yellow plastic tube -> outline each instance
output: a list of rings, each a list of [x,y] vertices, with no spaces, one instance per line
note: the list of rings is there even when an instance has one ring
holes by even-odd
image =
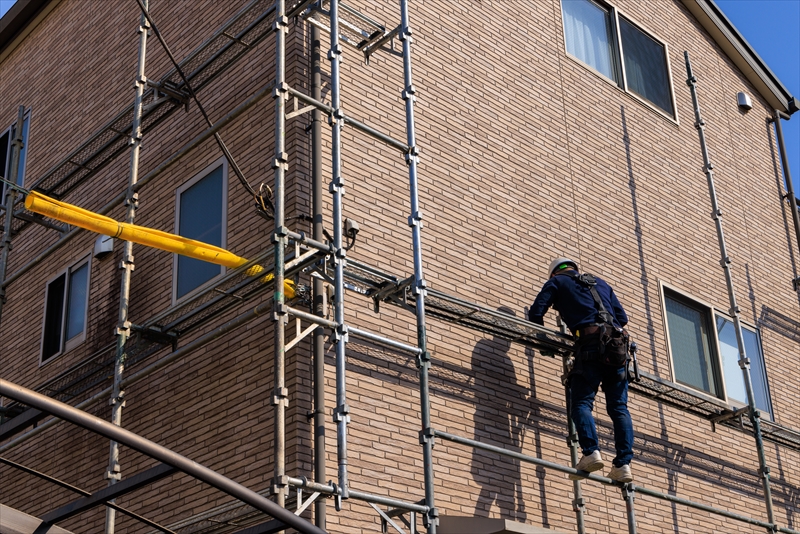
[[[56,200],[34,191],[28,194],[25,200],[25,208],[30,211],[75,226],[94,232],[204,261],[232,268],[240,267],[250,261],[219,247],[166,232],[126,223],[122,223],[110,218],[61,201]],[[286,279],[284,286],[286,297],[291,298],[295,296],[294,282]],[[254,265],[245,273],[249,276],[254,276],[265,270],[262,266]],[[275,277],[270,273],[264,277],[263,282],[270,282]]]

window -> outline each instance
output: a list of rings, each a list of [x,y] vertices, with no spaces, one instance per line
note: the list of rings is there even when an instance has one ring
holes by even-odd
[[[9,181],[13,181],[20,186],[24,186],[24,181],[26,162],[28,139],[30,116],[30,110],[25,114],[22,131],[23,147],[20,156],[19,166],[16,180],[13,180],[9,177],[11,172],[11,145],[16,133],[16,123],[4,131],[0,136],[0,175],[5,179]],[[6,184],[0,181],[0,199],[4,198]]]
[[[742,371],[738,364],[739,354],[734,324],[730,318],[717,314],[716,319],[717,333],[720,345],[720,353],[728,400],[733,404],[744,406],[747,402],[746,388]],[[771,419],[771,409],[764,362],[758,330],[749,326],[742,324],[742,334],[744,342],[745,356],[750,359],[751,367],[751,380],[754,393],[756,407]]]
[[[712,340],[713,331],[709,328],[710,316],[708,310],[695,305],[687,299],[680,299],[677,294],[665,293],[665,305],[670,346],[673,362],[675,381],[721,398],[721,390],[714,363]]]
[[[720,398],[737,407],[746,406],[747,398],[743,374],[738,364],[739,354],[734,325],[731,319],[709,307],[664,287],[664,300],[668,337],[673,367],[673,376],[675,381]],[[753,386],[756,407],[767,417],[771,417],[770,399],[762,349],[757,328],[742,324],[745,354],[751,361],[751,379]]]
[[[565,41],[567,52],[615,83],[621,88],[636,95],[670,116],[674,116],[674,109],[666,46],[645,32],[610,6],[591,0],[562,0],[562,7]]]
[[[73,348],[85,340],[86,334],[86,322],[88,303],[90,262],[88,257],[58,275],[47,284],[45,299],[45,308],[41,362],[43,363]]]
[[[177,190],[176,232],[182,236],[224,248],[226,244],[227,164],[223,161],[215,163]],[[223,272],[223,267],[196,259],[175,255],[173,300],[179,300]]]

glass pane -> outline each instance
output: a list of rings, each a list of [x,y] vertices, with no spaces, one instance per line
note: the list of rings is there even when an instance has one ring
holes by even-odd
[[[717,327],[723,361],[725,384],[729,399],[736,401],[744,406],[747,402],[747,397],[743,374],[738,364],[738,345],[736,340],[734,323],[728,319],[717,316]],[[742,331],[745,347],[745,355],[751,360],[751,379],[753,387],[756,407],[767,415],[770,414],[768,389],[763,360],[757,333],[743,326]]]
[[[61,351],[61,339],[64,297],[66,274],[64,274],[52,281],[47,288],[47,301],[45,305],[45,314],[44,329],[42,347],[42,360],[45,361]]]
[[[22,187],[24,184],[24,180],[26,160],[28,144],[29,122],[29,117],[25,117],[23,124],[23,129],[22,133],[23,143],[23,147],[20,153],[20,158],[17,177],[16,183]]]
[[[614,42],[609,11],[588,0],[562,0],[566,47],[568,52],[612,80],[617,81],[616,70],[614,64],[614,55],[612,47]]]
[[[88,263],[71,272],[68,294],[67,307],[66,336],[64,340],[69,340],[79,335],[83,332],[85,327],[86,307],[86,303],[88,287],[88,276],[89,272]]]
[[[667,297],[665,300],[666,304],[669,337],[675,373],[676,381],[707,392],[716,396],[718,392],[715,382],[707,326],[704,312]]]
[[[221,166],[180,194],[180,209],[178,233],[183,236],[217,246],[222,246],[223,224],[222,216],[223,212],[222,200],[224,196],[223,168]],[[177,284],[176,295],[180,298],[221,273],[221,266],[182,256],[178,256]]]
[[[620,32],[624,61],[626,82],[628,90],[651,102],[672,116],[673,111],[664,45],[659,43],[620,16]]]

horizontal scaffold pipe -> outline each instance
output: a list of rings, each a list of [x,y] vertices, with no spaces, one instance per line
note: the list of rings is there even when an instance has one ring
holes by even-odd
[[[404,351],[414,355],[418,355],[422,352],[420,348],[387,338],[371,332],[353,327],[348,326],[346,331],[356,337],[378,343],[388,347]],[[337,328],[337,323],[335,322],[291,307],[287,307],[287,312],[294,316],[322,326],[333,329]]]
[[[586,478],[604,484],[622,488],[626,486],[609,478],[593,474],[588,474],[566,466],[499,447],[482,443],[478,441],[441,431],[435,430],[434,435],[442,439],[509,457],[569,474],[580,474]],[[651,490],[641,486],[628,484],[629,489],[641,494],[673,502],[722,516],[768,529],[772,529],[774,525],[769,523],[714,507]],[[778,531],[787,534],[800,534],[800,531],[778,527]]]
[[[30,211],[75,226],[101,234],[215,264],[237,269],[251,261],[219,247],[163,231],[132,224],[119,222],[111,218],[46,196],[34,191],[28,194],[25,200],[25,208]],[[284,280],[284,289],[287,297],[293,298],[295,293],[295,285],[293,280]],[[265,270],[261,265],[252,265],[245,274],[249,276],[257,275]],[[270,282],[274,275],[270,273],[264,276],[263,282]]]
[[[220,130],[229,124],[265,97],[271,95],[274,84],[271,83],[261,89],[221,119],[215,123],[213,127],[207,129],[193,139],[182,148],[138,181],[132,188],[133,192],[139,192],[157,177],[180,161],[203,142],[212,137]],[[70,241],[83,230],[79,228],[75,228],[61,238],[6,279],[2,287],[7,287],[33,267]],[[123,203],[127,197],[126,190],[96,212],[103,215],[108,213],[115,207]]]
[[[116,441],[189,475],[265,513],[304,534],[327,534],[323,530],[257,493],[234,481],[171,450],[134,433],[73,407],[7,381],[0,378],[0,394],[48,413],[107,438]]]
[[[355,128],[381,141],[403,153],[408,153],[410,149],[408,145],[385,134],[349,116],[343,115],[342,118],[346,124],[350,124]],[[290,87],[287,87],[288,92],[293,96],[306,103],[316,107],[330,116],[334,113],[333,108],[305,94]]]
[[[187,356],[191,353],[223,335],[228,333],[258,317],[270,312],[272,308],[272,301],[261,304],[229,321],[213,330],[201,336],[182,347],[168,354],[157,361],[124,379],[122,383],[123,388],[131,386],[176,360]],[[38,434],[57,423],[59,419],[50,419],[35,427],[26,433],[0,446],[0,455]],[[99,400],[106,399],[113,389],[109,387],[76,405],[75,408],[82,409]]]
[[[427,513],[428,507],[419,504],[407,502],[387,497],[379,496],[350,489],[349,494],[350,498],[354,498],[366,502],[370,502],[408,511],[422,513]],[[312,482],[304,477],[300,478],[289,477],[288,482],[291,485],[328,495],[336,495],[341,494],[341,490],[338,486],[334,486]]]

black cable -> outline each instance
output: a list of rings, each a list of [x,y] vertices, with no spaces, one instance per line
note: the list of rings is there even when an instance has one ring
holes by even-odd
[[[190,96],[195,102],[209,127],[214,126],[202,105],[184,73],[157,27],[148,10],[141,0],[136,0],[139,7],[178,73],[182,79]],[[214,136],[221,150],[233,169],[239,180],[248,192],[253,195],[256,202],[256,206],[259,211],[275,211],[269,197],[258,193],[251,187],[232,155],[217,132]],[[271,191],[267,185],[268,193],[271,194]]]

